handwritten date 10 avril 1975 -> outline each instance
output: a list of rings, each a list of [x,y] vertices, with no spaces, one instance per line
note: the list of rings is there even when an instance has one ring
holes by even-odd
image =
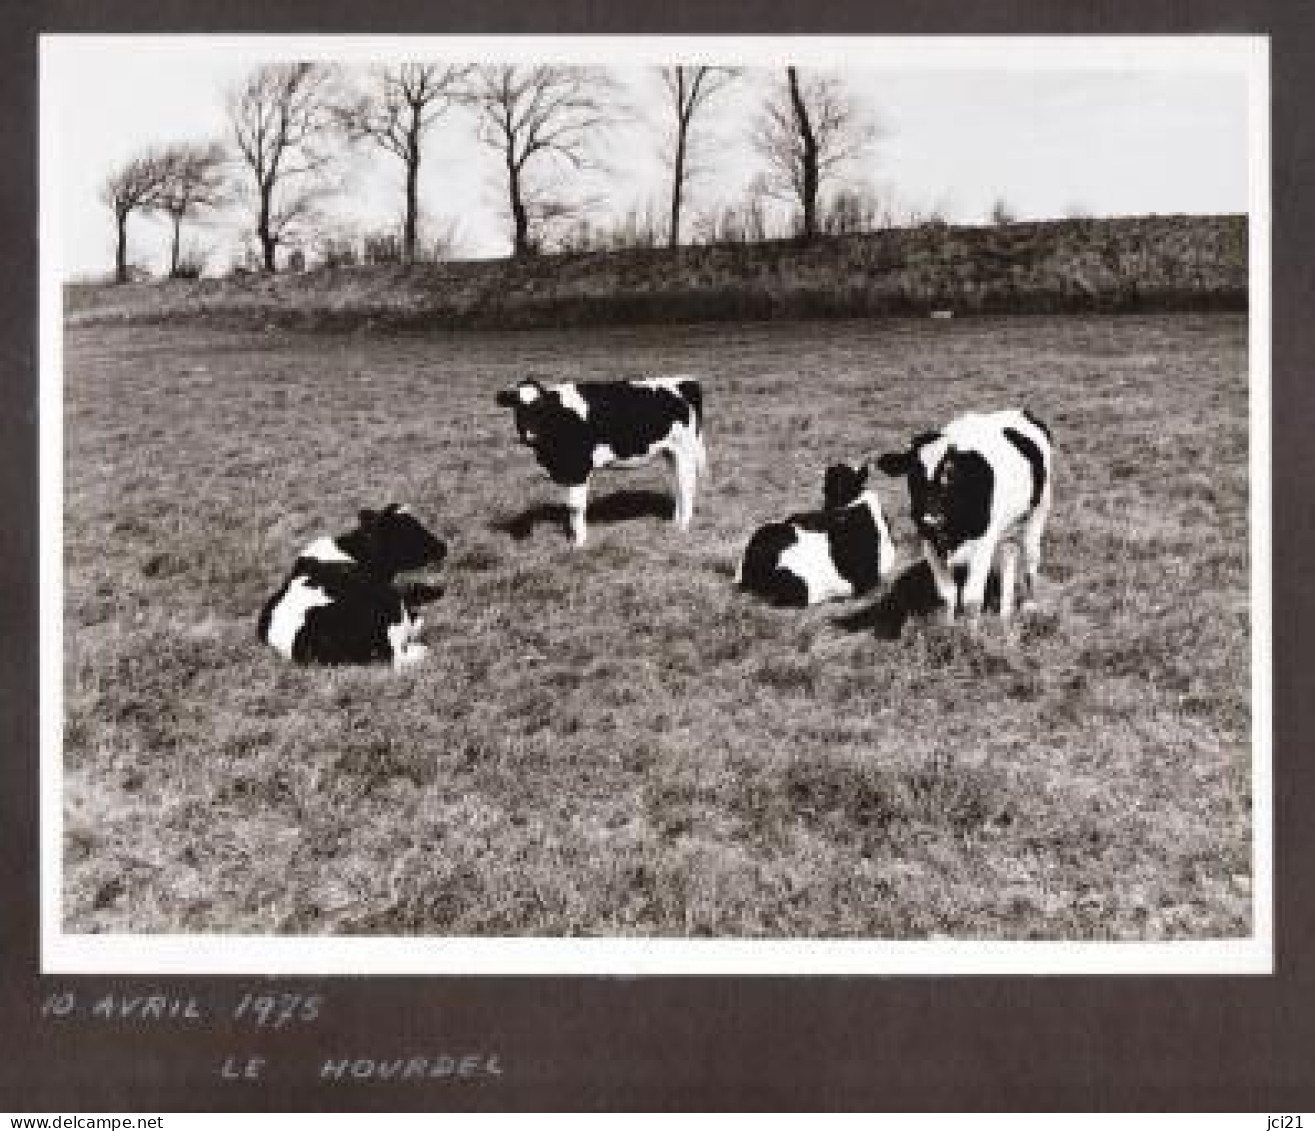
[[[65,990],[48,993],[41,1004],[42,1017],[57,1019],[90,1019],[112,1021],[206,1022],[223,1015],[257,1029],[280,1029],[289,1025],[313,1023],[321,1017],[325,996],[313,993],[269,992],[243,992],[231,1006],[217,1007],[193,995],[143,994],[116,992],[84,995]]]

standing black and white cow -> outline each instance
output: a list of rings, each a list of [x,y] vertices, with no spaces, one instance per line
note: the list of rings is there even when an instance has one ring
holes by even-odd
[[[870,468],[838,464],[827,468],[824,480],[824,509],[794,515],[782,521],[770,523],[756,530],[746,546],[735,578],[738,585],[778,605],[801,606],[862,594],[889,578],[894,568],[894,548],[875,488],[865,490]]]
[[[358,527],[337,537],[322,537],[309,544],[298,556],[285,583],[264,605],[258,621],[258,637],[289,659],[305,663],[348,664],[390,661],[396,669],[422,660],[429,650],[417,640],[423,623],[392,583],[398,573],[440,563],[446,554],[446,546],[401,505],[393,503],[381,511],[360,510]]]
[[[989,576],[999,562],[1001,619],[1008,620],[1012,612],[1018,549],[1021,542],[1026,602],[1033,602],[1040,565],[1042,535],[1051,506],[1053,479],[1053,449],[1049,428],[1025,409],[959,416],[940,431],[918,434],[905,452],[881,455],[877,464],[887,475],[907,477],[912,516],[948,622],[953,622],[959,608],[973,621],[980,615]]]
[[[538,460],[554,482],[566,487],[571,534],[577,546],[585,543],[588,488],[592,472],[606,466],[634,467],[661,455],[671,461],[675,482],[675,523],[686,530],[692,518],[698,476],[706,470],[701,385],[688,375],[662,378],[544,385],[530,377],[497,394],[496,404],[513,410],[520,441],[533,449]]]

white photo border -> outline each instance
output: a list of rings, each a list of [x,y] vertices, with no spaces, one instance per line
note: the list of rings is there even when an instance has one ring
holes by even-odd
[[[1271,466],[1271,234],[1269,37],[1262,35],[1182,35],[964,36],[370,35],[48,34],[40,36],[40,249],[39,402],[41,969],[43,974],[150,975],[646,976],[651,975],[1268,975],[1274,973]],[[63,324],[58,151],[53,90],[64,45],[129,41],[141,59],[156,51],[232,52],[243,57],[369,59],[424,51],[426,56],[633,65],[680,61],[767,66],[786,63],[853,69],[995,69],[1027,71],[1118,71],[1152,67],[1235,73],[1248,83],[1249,384],[1253,934],[1247,938],[1212,941],[1135,942],[760,940],[641,938],[307,937],[225,934],[94,934],[65,932],[62,919],[63,733]]]

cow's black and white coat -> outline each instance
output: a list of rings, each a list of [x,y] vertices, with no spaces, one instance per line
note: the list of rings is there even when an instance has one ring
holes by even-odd
[[[283,585],[264,605],[258,621],[258,637],[290,660],[307,663],[359,664],[386,660],[398,668],[421,661],[429,650],[417,640],[423,623],[392,583],[398,573],[440,563],[447,552],[445,545],[400,504],[391,504],[382,511],[360,510],[358,527],[342,535],[316,539],[300,553]]]
[[[707,468],[703,437],[703,406],[700,382],[688,375],[634,380],[568,383],[546,386],[531,377],[497,394],[497,404],[513,410],[520,441],[533,449],[538,460],[553,481],[566,487],[571,534],[577,545],[585,543],[588,486],[593,471],[606,466],[636,467],[662,454],[671,462],[675,483],[675,523],[686,530],[692,518],[698,477]]]
[[[894,549],[876,489],[865,489],[870,468],[836,464],[825,471],[823,510],[799,514],[760,527],[749,539],[736,574],[736,583],[778,605],[803,606],[862,594],[889,578],[894,568]]]
[[[917,435],[905,452],[884,454],[877,463],[886,474],[907,477],[912,517],[949,623],[960,609],[973,620],[979,617],[990,572],[999,565],[1002,619],[1008,620],[1012,611],[1019,549],[1023,560],[1026,602],[1033,601],[1040,566],[1042,534],[1051,508],[1053,481],[1053,450],[1049,428],[1024,409],[962,415],[940,430]]]

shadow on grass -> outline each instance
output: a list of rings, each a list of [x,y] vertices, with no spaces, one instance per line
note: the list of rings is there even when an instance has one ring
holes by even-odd
[[[408,607],[415,607],[434,602],[443,596],[445,590],[444,586],[421,581],[411,581],[398,584],[401,594]]]
[[[669,495],[649,490],[622,490],[589,502],[587,510],[587,522],[592,525],[604,525],[652,517],[670,520],[674,515],[674,501]],[[536,505],[510,518],[496,520],[490,525],[493,530],[509,534],[515,540],[523,540],[531,536],[538,525],[549,524],[564,532],[568,531],[566,505],[545,503]]]
[[[836,626],[850,632],[872,631],[879,639],[898,640],[906,623],[914,617],[924,617],[942,608],[930,568],[925,561],[919,561],[904,571],[868,606],[833,621]],[[999,575],[993,570],[988,580],[984,603],[985,611],[998,613],[1000,600]]]

